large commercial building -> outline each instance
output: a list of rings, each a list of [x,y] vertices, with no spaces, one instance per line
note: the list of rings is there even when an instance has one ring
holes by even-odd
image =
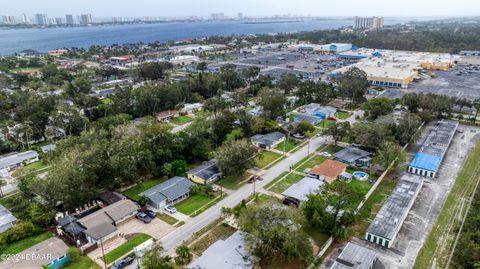
[[[354,29],[379,29],[383,28],[384,24],[384,18],[382,17],[360,17],[356,16],[354,19]]]
[[[422,186],[424,182],[418,177],[408,176],[408,173],[400,179],[393,192],[384,204],[370,225],[365,235],[365,240],[378,244],[387,248],[391,247],[398,233]]]
[[[435,177],[438,170],[459,124],[457,121],[442,120],[437,122],[432,130],[430,130],[419,151],[415,155],[408,168],[408,172],[422,176],[429,177]]]
[[[74,19],[73,15],[67,14],[66,17],[66,24],[69,25],[74,25]]]
[[[34,20],[35,24],[40,25],[47,25],[48,23],[48,18],[46,14],[35,14],[34,16]]]
[[[93,21],[93,16],[90,14],[81,14],[79,18],[80,24],[84,25],[91,24],[95,21]]]

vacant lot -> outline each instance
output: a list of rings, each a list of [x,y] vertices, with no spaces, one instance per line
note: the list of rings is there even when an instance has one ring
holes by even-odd
[[[226,224],[223,223],[213,228],[203,237],[194,243],[191,247],[192,252],[198,256],[202,254],[208,247],[214,243],[219,240],[224,240],[226,239],[234,233],[237,230]]]
[[[255,162],[257,167],[260,168],[264,168],[274,161],[283,156],[279,154],[274,152],[268,151],[263,151],[255,157]]]
[[[291,151],[300,144],[300,141],[295,140],[291,139],[289,139],[282,142],[275,147],[275,149],[281,151],[285,152],[289,152]]]
[[[292,185],[298,182],[302,179],[303,179],[303,176],[296,174],[291,173],[283,179],[278,182],[269,189],[270,191],[275,192],[280,194],[290,187]]]
[[[299,172],[303,172],[307,169],[309,169],[324,162],[326,159],[327,158],[319,155],[316,155],[311,159],[306,162],[295,169],[295,170]]]

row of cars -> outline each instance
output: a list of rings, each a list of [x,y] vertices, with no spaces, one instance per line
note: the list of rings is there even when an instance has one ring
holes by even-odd
[[[156,213],[154,211],[150,210],[146,210],[142,212],[138,212],[135,217],[139,220],[147,224],[148,223],[149,223],[156,217]],[[171,205],[168,205],[164,207],[165,212],[172,214],[175,214],[177,211],[175,207]]]

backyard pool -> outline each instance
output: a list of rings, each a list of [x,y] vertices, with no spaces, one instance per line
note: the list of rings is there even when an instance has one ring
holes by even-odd
[[[365,181],[368,180],[369,176],[368,174],[362,171],[357,171],[353,173],[353,176],[357,179],[361,181]]]

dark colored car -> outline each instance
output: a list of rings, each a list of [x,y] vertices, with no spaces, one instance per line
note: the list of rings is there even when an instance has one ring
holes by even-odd
[[[143,212],[148,216],[153,219],[154,218],[156,217],[156,213],[154,211],[150,210],[147,210]]]
[[[109,268],[112,269],[120,269],[126,267],[126,266],[131,264],[134,260],[134,258],[130,256],[128,256],[123,259],[116,262]]]
[[[152,218],[148,216],[148,215],[143,212],[139,212],[136,214],[136,218],[145,223],[146,223],[146,224],[151,222],[152,220]]]
[[[261,180],[260,181],[264,179],[257,175],[253,175],[249,178],[248,183],[251,183],[249,184],[256,182],[257,180]]]

